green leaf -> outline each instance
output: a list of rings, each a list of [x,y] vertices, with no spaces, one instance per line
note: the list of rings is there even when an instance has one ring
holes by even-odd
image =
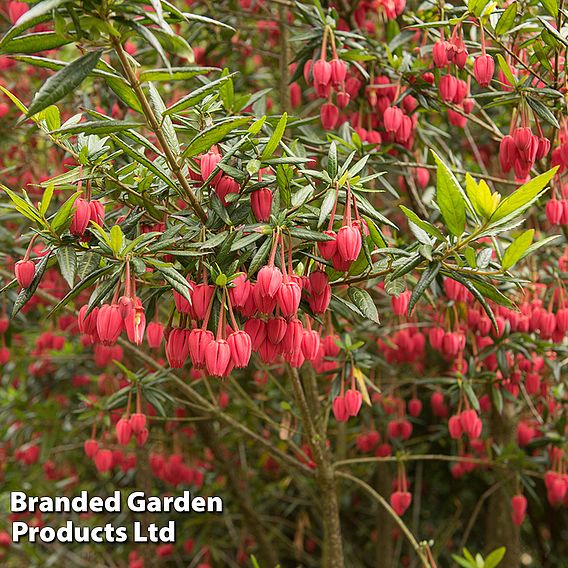
[[[68,65],[50,77],[42,86],[34,98],[28,110],[27,114],[28,118],[34,115],[58,101],[78,87],[82,82],[91,72],[97,64],[102,54],[102,50],[97,50],[86,54]]]
[[[36,266],[34,277],[29,287],[21,290],[14,303],[11,316],[13,319],[32,297],[36,290],[47,267],[51,254],[50,250],[40,261]]]
[[[41,218],[36,209],[25,200],[4,185],[0,184],[0,188],[6,193],[14,204],[16,210],[30,220],[36,223],[41,224],[42,222]]]
[[[165,172],[142,154],[121,140],[115,135],[111,134],[110,137],[117,146],[138,163],[144,166],[156,175],[176,192],[180,192],[178,188],[171,178],[171,175]]]
[[[276,169],[276,180],[279,190],[280,200],[285,207],[291,207],[291,187],[290,187],[293,176],[293,171],[292,167],[286,164],[279,164]]]
[[[55,187],[53,183],[50,183],[44,191],[40,205],[40,212],[43,216],[47,212],[53,196],[54,191],[54,187]]]
[[[474,564],[473,566],[470,562],[463,558],[456,555],[457,554],[452,554],[452,559],[463,568],[476,568]]]
[[[330,187],[327,191],[322,202],[320,209],[320,213],[318,221],[318,228],[322,226],[324,222],[328,219],[331,212],[335,203],[337,191],[335,187]]]
[[[148,85],[149,97],[150,103],[158,121],[161,124],[164,135],[171,150],[174,155],[179,155],[180,147],[173,123],[169,116],[163,116],[166,106],[154,84],[150,82]]]
[[[109,76],[105,75],[104,77],[105,81],[112,91],[126,104],[135,111],[139,113],[143,113],[141,105],[134,91],[126,82],[126,81],[119,77]]]
[[[256,273],[268,258],[272,243],[272,238],[267,238],[257,250],[250,263],[249,268],[248,275],[250,277]]]
[[[463,233],[465,229],[466,215],[465,201],[460,190],[459,184],[453,174],[446,165],[436,153],[432,151],[437,165],[437,186],[436,199],[448,230],[455,236],[460,237]]]
[[[526,231],[514,240],[503,255],[501,264],[504,270],[508,270],[518,262],[523,256],[525,252],[531,244],[534,236],[534,230],[532,229]]]
[[[372,298],[368,292],[361,288],[351,286],[348,290],[348,294],[351,300],[354,304],[366,318],[380,325],[380,322],[377,308]]]
[[[234,130],[250,121],[251,117],[232,117],[209,127],[202,131],[196,136],[191,141],[183,153],[183,157],[192,157],[209,150],[215,144],[219,142]]]
[[[550,170],[534,178],[519,188],[510,195],[501,201],[501,202],[494,212],[490,219],[492,224],[510,216],[517,216],[522,214],[527,209],[546,187],[558,170],[558,165]]]
[[[236,72],[213,81],[193,91],[169,107],[163,114],[168,115],[180,112],[196,104],[208,95],[214,92],[218,92],[218,88],[224,83],[237,74]]]
[[[368,227],[372,241],[379,248],[388,248],[388,244],[385,240],[382,234],[374,222],[369,217],[363,216],[364,219]]]
[[[487,300],[485,295],[467,278],[458,272],[451,271],[449,275],[450,277],[463,285],[471,292],[474,297],[480,304],[486,313],[492,323],[493,326],[496,331],[498,330],[497,322],[494,313]],[[487,289],[485,289],[486,293]]]
[[[120,225],[114,224],[110,231],[110,238],[111,248],[116,257],[119,255],[124,245],[124,236]]]
[[[561,129],[558,121],[552,112],[549,107],[539,100],[533,97],[527,96],[526,100],[529,105],[539,117],[547,122],[556,128]]]
[[[338,173],[338,169],[337,146],[335,141],[332,141],[329,148],[328,155],[327,167],[327,171],[332,179],[334,179]]]
[[[72,246],[64,246],[57,249],[56,254],[62,276],[68,284],[71,289],[73,289],[77,266],[77,260],[75,251]]]
[[[514,2],[508,6],[501,16],[495,28],[495,32],[497,36],[502,35],[507,32],[513,27],[517,13],[517,4],[518,3]],[[500,54],[497,55],[500,57]]]
[[[500,388],[492,383],[490,390],[490,396],[492,403],[494,407],[500,415],[502,414],[504,405],[503,396]]]
[[[6,43],[13,37],[19,33],[24,31],[48,19],[51,11],[68,0],[45,0],[36,4],[32,7],[20,17],[5,35],[0,42],[0,47],[3,48]]]
[[[294,237],[305,240],[310,241],[323,242],[331,240],[333,238],[321,232],[311,230],[307,228],[299,227],[294,227],[290,229],[290,234]]]
[[[52,105],[47,108],[41,113],[49,130],[55,130],[59,129],[61,125],[61,121],[60,112],[57,106]]]
[[[272,135],[263,150],[260,160],[263,161],[271,157],[277,149],[280,142],[283,136],[287,123],[287,114],[288,113],[284,112],[277,125]]]
[[[480,410],[480,406],[479,401],[470,383],[468,382],[464,382],[463,385],[464,390],[470,402],[474,408],[474,409],[478,411]]]
[[[228,79],[228,80],[221,84],[219,88],[219,92],[223,106],[226,111],[230,113],[233,108],[235,98],[234,91],[234,87],[232,79]],[[227,68],[225,68],[222,73],[222,77],[225,77],[229,75],[229,72]]]
[[[422,264],[424,259],[422,255],[416,253],[395,270],[391,273],[390,278],[393,281],[398,279],[407,274],[413,270],[418,266]]]
[[[561,237],[561,235],[551,235],[532,244],[527,248],[521,257],[522,259],[531,254],[535,252],[539,249],[543,247],[547,246],[553,241]]]
[[[541,0],[541,2],[544,7],[549,14],[551,16],[555,19],[557,18],[558,14],[559,8],[557,0]]]
[[[114,133],[136,128],[142,126],[142,123],[136,122],[113,120],[103,120],[99,121],[82,122],[77,124],[73,124],[57,129],[52,129],[51,134],[73,135],[81,133],[89,135],[92,134],[102,135]]]
[[[71,195],[59,209],[50,222],[51,227],[56,234],[61,234],[66,227],[71,221],[71,217],[75,201],[80,194],[76,193]]]
[[[501,547],[496,549],[489,554],[485,560],[484,568],[496,568],[501,562],[505,555],[506,551],[506,547]]]
[[[496,56],[500,67],[508,81],[514,86],[518,85],[517,84],[517,80],[515,76],[512,72],[509,65],[506,60],[502,56],[499,52]]]
[[[262,233],[252,233],[241,238],[234,241],[230,248],[232,252],[239,250],[255,242],[260,238],[264,236]]]
[[[147,262],[156,268],[171,287],[185,298],[191,305],[192,301],[189,293],[190,291],[190,285],[186,279],[173,267],[165,266],[158,262],[152,262],[148,259],[146,259]]]
[[[468,279],[463,279],[462,283],[470,289],[466,282],[471,284],[480,293],[482,297],[493,301],[498,304],[517,311],[518,309],[514,302],[508,298],[493,285],[488,282],[475,278],[470,278]],[[479,300],[479,297],[475,297]]]
[[[430,223],[421,219],[418,215],[403,205],[398,205],[408,219],[417,226],[432,236],[441,241],[445,240],[443,235],[439,229]]]
[[[72,39],[60,35],[54,32],[40,32],[16,37],[9,40],[2,48],[3,53],[36,53],[48,50],[55,49],[72,42]]]
[[[466,173],[466,192],[471,203],[476,212],[484,219],[489,219],[499,202],[499,194],[492,194],[490,189],[486,182],[482,179],[478,184],[469,173]]]
[[[408,315],[410,316],[415,305],[436,277],[439,272],[441,266],[439,262],[432,262],[424,271],[421,276],[413,291],[409,302],[408,311]]]
[[[185,80],[214,71],[218,71],[219,69],[215,67],[209,67],[190,66],[186,67],[173,67],[170,69],[165,68],[144,70],[140,74],[140,81],[143,82],[149,81],[158,82],[166,82],[178,80]]]
[[[77,272],[78,277],[82,280],[88,276],[94,271],[99,269],[101,258],[99,254],[92,251],[87,251],[81,258]]]

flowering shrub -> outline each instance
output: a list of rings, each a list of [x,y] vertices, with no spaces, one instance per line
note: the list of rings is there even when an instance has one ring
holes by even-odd
[[[7,516],[0,549],[6,566],[42,565],[62,557],[66,566],[86,558],[132,568],[158,565],[227,566],[445,566],[453,560],[463,566],[559,566],[567,554],[566,364],[568,360],[567,135],[565,82],[566,14],[557,1],[492,3],[476,0],[461,5],[352,0],[328,3],[251,0],[208,2],[44,0],[37,3],[3,2],[1,119],[3,127],[1,226],[2,275],[2,468],[6,492],[26,486],[39,495],[134,488],[160,493],[185,489],[223,496],[229,506],[223,516],[179,517],[178,542],[156,546],[74,544],[63,547],[12,544]],[[102,515],[90,515],[83,523],[110,522]],[[49,516],[38,514],[28,521],[42,525]]]

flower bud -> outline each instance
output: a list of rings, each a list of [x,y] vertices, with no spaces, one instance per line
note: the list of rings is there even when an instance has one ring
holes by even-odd
[[[117,421],[116,427],[116,432],[117,440],[120,445],[127,445],[132,437],[132,429],[129,418],[122,418]]]
[[[196,319],[203,320],[205,316],[215,290],[214,286],[202,283],[193,287],[193,292],[191,296],[193,309]]]
[[[222,339],[218,339],[210,341],[205,350],[205,359],[207,371],[210,375],[221,377],[227,376],[229,371],[230,373],[231,350],[226,340]]]
[[[15,277],[19,285],[23,288],[28,288],[31,284],[35,276],[35,265],[33,261],[29,260],[21,260],[16,262],[14,270],[15,272]]]
[[[244,331],[239,331],[229,334],[227,341],[230,349],[231,359],[234,367],[239,368],[245,368],[249,362],[252,350],[252,341],[250,336]]]
[[[441,68],[447,66],[449,62],[448,59],[446,46],[447,42],[443,40],[438,40],[434,45],[432,51],[433,60],[436,67]]]
[[[335,128],[337,124],[339,117],[339,110],[337,106],[330,102],[327,102],[321,106],[320,111],[320,116],[322,127],[326,130],[331,130]]]
[[[257,221],[264,222],[269,219],[271,211],[273,198],[272,192],[267,188],[262,188],[252,192],[250,197],[251,201],[251,207],[253,214]]]
[[[281,349],[283,354],[292,353],[296,353],[301,351],[302,340],[304,331],[303,326],[300,320],[296,318],[288,322],[286,334],[284,336],[280,344]]]
[[[205,182],[209,177],[215,168],[222,158],[220,154],[217,150],[212,148],[205,154],[201,156],[200,161],[200,171],[202,179]],[[211,182],[211,185],[214,186],[219,182],[222,176],[222,172],[219,172]]]
[[[480,87],[487,87],[490,83],[492,79],[494,72],[494,60],[490,55],[486,54],[480,56],[475,59],[474,64],[474,75]]]
[[[360,392],[356,390],[352,389],[348,389],[345,393],[345,404],[347,413],[351,416],[357,416],[360,410],[362,403],[362,396]]]
[[[111,450],[107,449],[100,449],[94,457],[95,466],[100,473],[104,473],[108,471],[112,468],[113,464],[113,454]]]
[[[124,327],[124,324],[119,304],[104,304],[100,307],[96,321],[97,327],[97,332],[99,339],[103,345],[110,346],[115,344]]]
[[[149,348],[155,349],[159,348],[164,337],[164,328],[162,324],[158,322],[150,322],[146,329],[146,336]]]
[[[97,200],[89,201],[90,216],[90,220],[100,226],[101,226],[103,222],[105,217],[105,213],[104,206],[101,201]]]
[[[439,85],[439,90],[440,96],[443,101],[447,103],[453,101],[456,95],[458,87],[458,83],[456,78],[452,75],[445,75],[440,78]]]
[[[391,506],[399,517],[403,515],[406,511],[410,505],[412,500],[412,495],[407,491],[396,491],[391,494],[390,501]]]
[[[258,350],[260,346],[265,340],[267,336],[267,330],[265,321],[254,317],[247,320],[244,325],[244,329],[247,334],[251,337],[252,347],[254,350]]]
[[[205,353],[208,345],[214,338],[213,334],[210,330],[194,329],[189,333],[188,342],[189,353],[193,366],[198,369],[204,368],[206,363]]]
[[[275,297],[282,284],[282,274],[279,268],[273,265],[267,265],[260,269],[257,275],[257,282],[255,287],[255,291],[258,291],[261,296],[267,296],[271,298]]]
[[[345,61],[341,60],[335,57],[330,63],[331,71],[331,82],[334,87],[337,88],[342,85],[345,80],[347,71],[347,67]]]
[[[342,259],[347,262],[351,262],[357,259],[361,250],[362,244],[362,238],[360,230],[353,226],[344,225],[339,231],[337,235],[337,250]]]
[[[284,317],[290,317],[296,314],[298,310],[301,298],[302,291],[299,285],[292,281],[283,283],[277,292],[277,303]]]
[[[313,64],[312,69],[313,82],[316,93],[320,98],[325,98],[328,96],[332,75],[332,65],[323,58],[320,58]]]
[[[169,334],[166,343],[166,357],[171,368],[182,368],[186,361],[190,351],[189,342],[190,331],[180,328],[173,328]]]
[[[339,422],[345,422],[349,419],[349,414],[346,407],[345,398],[342,396],[337,396],[333,401],[332,405],[332,409],[335,419]]]
[[[336,102],[339,109],[343,109],[346,108],[350,101],[350,95],[346,92],[338,92],[336,96]]]
[[[331,240],[323,241],[318,241],[317,245],[320,253],[322,257],[326,260],[330,260],[337,251],[337,246],[336,233],[332,230],[327,230],[322,233],[332,238]]]
[[[74,211],[70,227],[70,233],[75,236],[83,236],[89,223],[91,216],[91,210],[89,202],[82,198],[77,198],[74,203]]]
[[[140,345],[143,341],[146,324],[146,320],[143,306],[141,300],[137,297],[133,299],[133,306],[124,319],[124,325],[129,340],[136,345]]]
[[[320,337],[317,331],[308,329],[303,331],[302,337],[302,341],[301,346],[302,352],[306,360],[310,361],[314,361],[317,357],[318,352],[320,345]]]
[[[130,422],[132,433],[136,435],[140,433],[146,426],[146,418],[145,414],[141,413],[133,413],[130,418]]]
[[[526,514],[527,504],[527,500],[525,496],[521,494],[517,494],[512,497],[511,502],[511,506],[512,510],[511,512],[512,520],[515,525],[520,526],[523,522],[525,518]]]
[[[383,121],[385,129],[388,132],[395,133],[399,128],[402,122],[404,114],[400,108],[396,107],[390,107],[385,110],[383,117]]]
[[[99,449],[99,445],[97,441],[94,439],[89,439],[84,442],[84,451],[86,455],[89,459],[93,459]]]

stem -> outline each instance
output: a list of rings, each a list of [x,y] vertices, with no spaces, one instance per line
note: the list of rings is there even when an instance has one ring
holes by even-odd
[[[352,481],[359,485],[373,497],[387,510],[403,532],[421,561],[424,568],[431,568],[431,565],[424,554],[422,546],[418,542],[410,530],[385,499],[364,481],[348,473],[340,471],[336,471],[336,476],[351,480]]]
[[[315,427],[297,369],[288,366],[288,372],[292,385],[296,401],[300,409],[300,414],[307,436],[308,441],[316,467],[317,485],[320,495],[323,511],[324,534],[322,568],[344,568],[343,546],[336,485],[334,471],[330,453],[326,445],[326,439],[325,432],[318,433]]]
[[[134,91],[142,107],[143,113],[150,127],[156,135],[170,168],[181,185],[192,208],[203,223],[207,222],[207,216],[203,208],[202,208],[182,171],[180,164],[171,149],[155,114],[149,103],[138,79],[131,66],[126,53],[119,39],[115,37],[111,37],[111,42],[118,56],[125,75],[130,85]]]

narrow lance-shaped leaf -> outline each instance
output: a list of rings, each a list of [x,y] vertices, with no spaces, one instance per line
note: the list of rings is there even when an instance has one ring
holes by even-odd
[[[220,123],[215,124],[199,133],[189,144],[183,153],[183,157],[192,157],[210,149],[212,145],[216,144],[235,129],[251,121],[250,117],[234,117],[226,120]]]
[[[550,170],[534,178],[525,184],[501,201],[501,202],[494,212],[490,219],[492,223],[499,221],[513,214],[520,215],[546,187],[558,170],[558,165]]]
[[[380,324],[377,308],[372,298],[368,292],[361,288],[351,286],[348,291],[349,296],[351,300],[364,316],[375,323]]]
[[[281,140],[283,135],[286,128],[287,120],[287,114],[288,113],[284,112],[277,125],[273,133],[265,147],[261,155],[261,161],[271,157],[276,150]]]
[[[445,223],[449,231],[454,235],[458,237],[462,235],[465,229],[466,213],[465,202],[456,179],[445,163],[433,152],[433,154],[438,166],[437,173],[437,186],[436,199]]]
[[[62,276],[68,284],[70,288],[73,288],[77,265],[76,253],[72,246],[65,246],[57,249],[56,254]]]
[[[232,72],[231,74],[213,81],[197,89],[181,99],[168,108],[163,114],[167,115],[180,112],[196,104],[208,95],[218,90],[219,86],[237,74]]]
[[[508,270],[516,264],[521,259],[533,240],[534,230],[532,229],[526,231],[514,240],[508,247],[503,255],[502,261],[501,263],[504,270]]]
[[[422,274],[412,293],[409,303],[408,310],[408,315],[410,316],[416,304],[436,277],[439,272],[441,266],[439,262],[431,263]]]
[[[102,50],[97,50],[86,54],[68,65],[50,77],[42,86],[34,98],[27,112],[27,116],[30,117],[58,101],[78,87],[96,66],[102,54]]]

